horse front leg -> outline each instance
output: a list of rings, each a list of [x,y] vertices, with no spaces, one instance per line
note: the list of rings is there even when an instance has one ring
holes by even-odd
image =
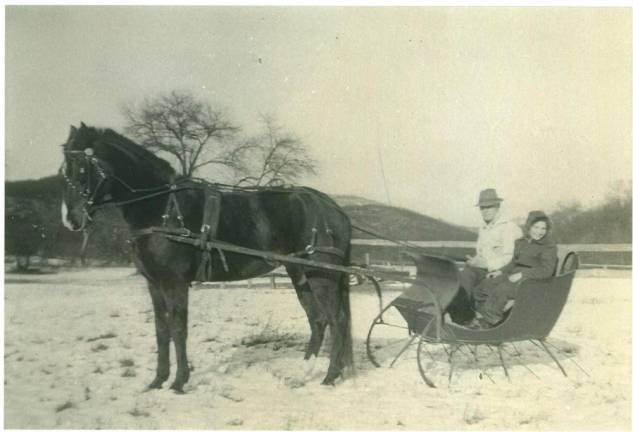
[[[176,377],[170,388],[178,393],[183,393],[183,386],[189,380],[190,373],[186,350],[187,331],[188,325],[188,284],[182,283],[174,286],[171,292],[173,295],[169,306],[170,328],[170,335],[174,342],[176,352],[177,368]]]
[[[156,376],[152,382],[148,386],[149,389],[156,389],[161,388],[162,384],[168,379],[170,372],[169,347],[170,341],[170,334],[169,317],[165,300],[158,287],[149,282],[149,289],[153,305],[157,345],[157,367]]]

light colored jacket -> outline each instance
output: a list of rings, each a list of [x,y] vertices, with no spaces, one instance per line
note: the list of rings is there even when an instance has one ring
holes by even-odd
[[[515,241],[523,236],[522,231],[518,225],[508,219],[500,212],[493,221],[480,227],[476,246],[477,254],[477,259],[489,272],[498,270],[510,263],[514,253]]]

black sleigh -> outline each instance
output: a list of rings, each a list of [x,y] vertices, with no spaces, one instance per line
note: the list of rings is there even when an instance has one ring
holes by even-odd
[[[428,386],[436,387],[430,376],[430,370],[423,365],[436,362],[434,357],[427,345],[442,344],[450,366],[448,379],[450,383],[455,364],[455,352],[464,351],[473,355],[477,362],[477,346],[486,346],[492,351],[497,351],[505,375],[509,378],[508,368],[504,359],[504,346],[518,342],[529,341],[546,352],[556,364],[562,373],[567,376],[565,370],[550,348],[554,348],[546,339],[555,325],[566,303],[579,262],[575,252],[560,253],[555,277],[544,280],[528,280],[521,283],[515,300],[506,313],[502,323],[490,329],[471,329],[452,323],[445,313],[446,309],[458,292],[458,268],[455,262],[443,258],[417,254],[409,254],[417,266],[417,282],[383,308],[371,324],[366,341],[367,356],[377,368],[389,360],[391,366],[406,352],[417,344],[417,364],[421,377]],[[395,336],[399,331],[400,337]]]

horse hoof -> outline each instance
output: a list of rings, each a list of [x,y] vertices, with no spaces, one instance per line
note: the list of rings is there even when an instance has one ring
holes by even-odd
[[[335,385],[335,383],[336,377],[326,377],[321,383],[321,385],[325,385],[334,387]]]
[[[179,394],[184,394],[183,387],[183,385],[176,384],[172,384],[170,387],[170,388],[174,393]]]
[[[341,377],[341,373],[339,372],[328,372],[325,378],[322,382],[321,384],[323,385],[327,385],[334,386],[337,378]]]
[[[161,389],[163,381],[160,381],[156,380],[154,381],[148,385],[145,391],[148,391],[157,389]]]

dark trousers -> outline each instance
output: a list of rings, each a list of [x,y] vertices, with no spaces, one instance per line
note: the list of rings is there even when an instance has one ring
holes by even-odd
[[[487,273],[485,269],[467,266],[459,273],[460,288],[456,296],[446,310],[449,314],[452,321],[458,324],[465,324],[473,319],[475,315],[473,305],[473,292],[476,286],[484,280]]]
[[[518,283],[510,282],[505,274],[503,274],[495,278],[486,279],[476,286],[473,292],[475,310],[480,313],[485,321],[492,324],[498,323],[503,317],[505,307],[508,301],[515,298],[518,287]]]
[[[487,274],[487,270],[482,268],[466,265],[464,269],[459,273],[459,278],[461,287],[463,287],[467,295],[472,299],[475,287],[485,280]]]

